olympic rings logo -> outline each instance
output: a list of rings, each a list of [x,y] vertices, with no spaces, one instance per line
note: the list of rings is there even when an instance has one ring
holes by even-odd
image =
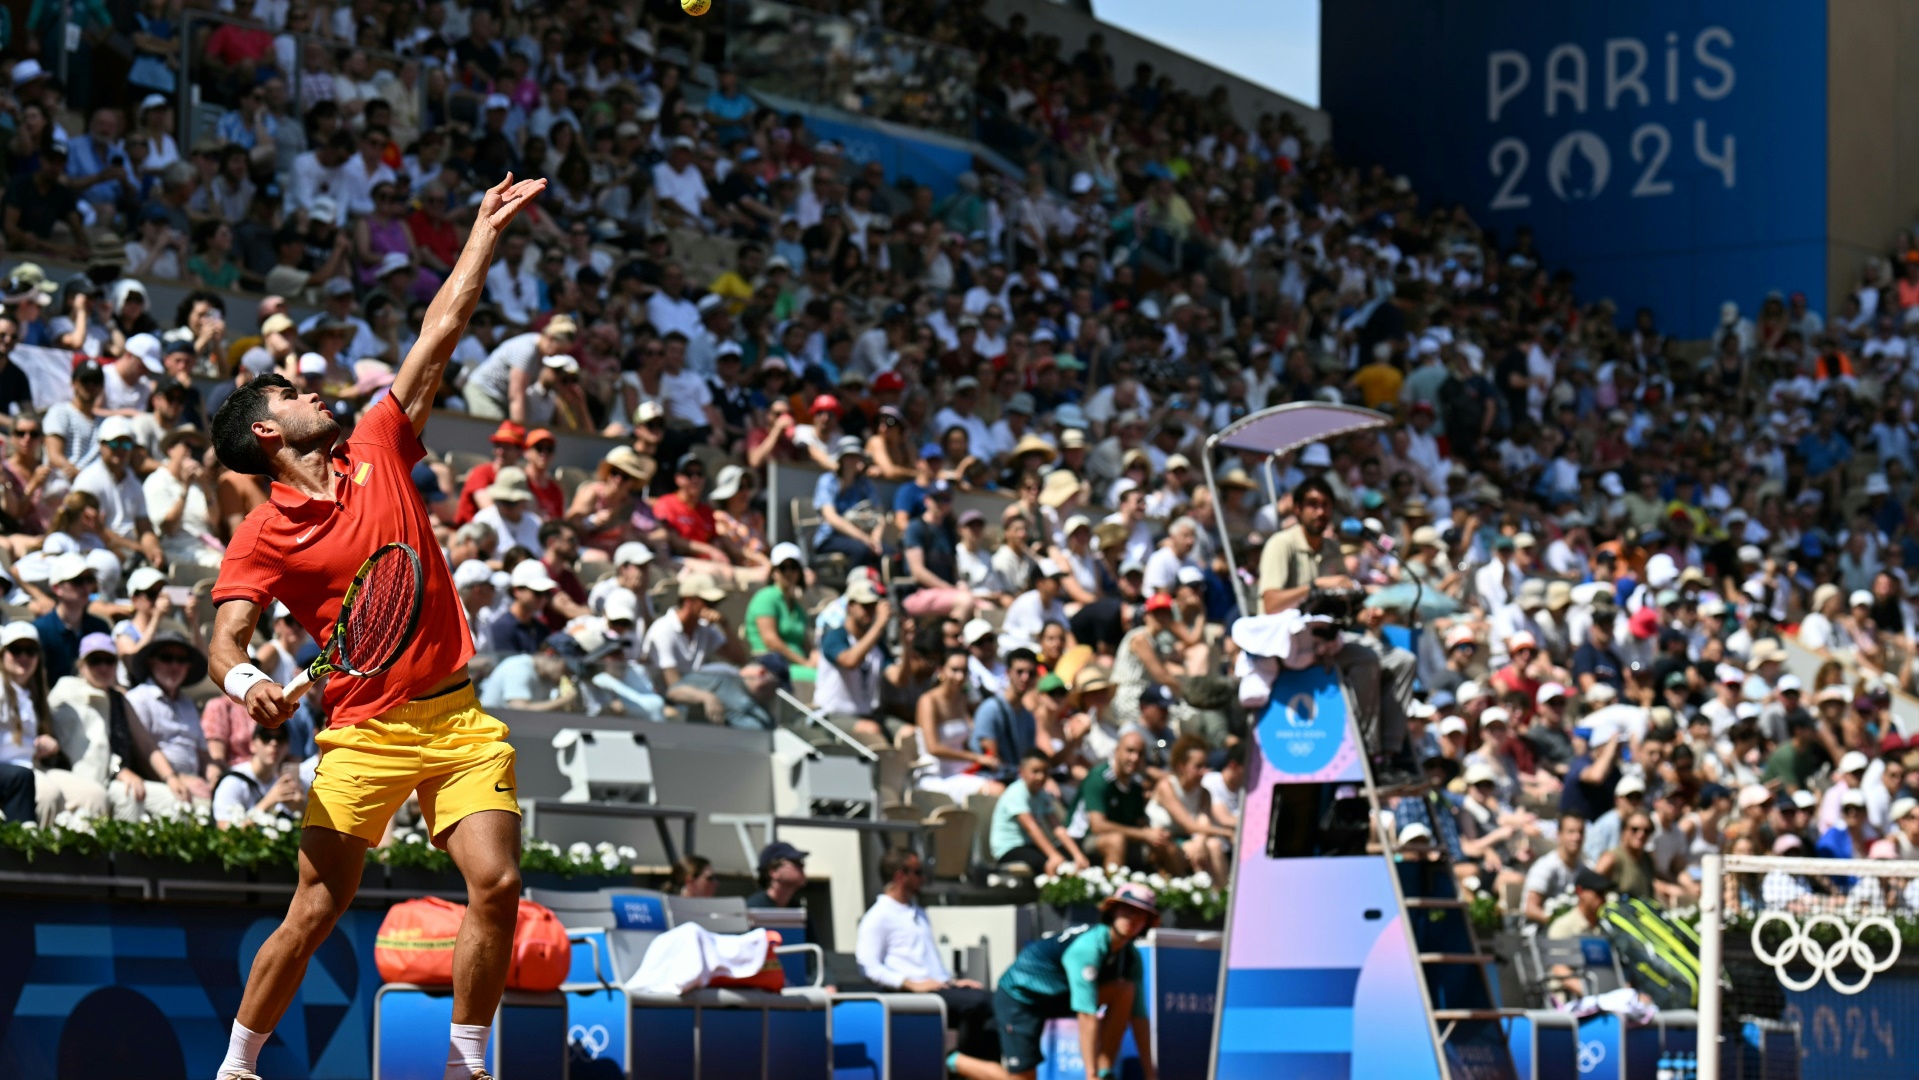
[[[610,1045],[610,1034],[604,1026],[596,1024],[589,1028],[576,1024],[571,1027],[568,1033],[568,1039],[575,1057],[580,1060],[588,1060],[597,1059]]]
[[[1597,1069],[1599,1065],[1605,1061],[1607,1055],[1605,1044],[1598,1040],[1580,1043],[1578,1048],[1577,1067],[1581,1074],[1590,1073]]]
[[[1751,940],[1755,956],[1762,962],[1774,967],[1781,984],[1792,991],[1807,991],[1823,978],[1837,992],[1848,995],[1859,993],[1870,983],[1874,975],[1890,968],[1900,956],[1901,942],[1898,930],[1889,918],[1877,915],[1865,917],[1849,925],[1833,914],[1816,914],[1802,924],[1790,913],[1776,910],[1763,913],[1752,927]],[[1790,932],[1776,953],[1769,950],[1762,939],[1762,929],[1771,921],[1783,922]],[[1873,948],[1863,940],[1863,931],[1872,927],[1881,928],[1890,941],[1890,952],[1882,959],[1876,956]],[[1846,983],[1838,977],[1837,969],[1848,959],[1865,973],[1856,983]],[[1812,937],[1813,928],[1821,924],[1829,925],[1837,931],[1837,940],[1830,945],[1823,945]],[[1802,958],[1813,970],[1802,980],[1789,976],[1785,967],[1796,958]]]

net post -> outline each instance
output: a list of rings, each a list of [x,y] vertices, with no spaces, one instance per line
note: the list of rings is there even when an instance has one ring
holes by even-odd
[[[1721,1073],[1720,1058],[1723,1003],[1720,976],[1723,965],[1723,928],[1724,866],[1722,856],[1708,853],[1702,858],[1703,884],[1700,906],[1700,982],[1699,986],[1697,1056],[1698,1076],[1705,1080],[1719,1080]]]

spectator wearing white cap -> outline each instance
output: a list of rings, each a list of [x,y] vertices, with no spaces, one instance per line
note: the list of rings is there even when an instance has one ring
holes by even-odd
[[[453,569],[453,581],[460,598],[476,653],[494,652],[491,635],[491,616],[489,609],[496,599],[496,590],[492,583],[493,570],[478,559],[468,559]]]
[[[101,405],[103,414],[132,417],[146,411],[156,386],[155,379],[165,373],[161,340],[155,335],[148,332],[127,337],[121,356],[102,363],[101,367],[104,381]]]
[[[1878,832],[1869,824],[1867,799],[1864,791],[1856,787],[1845,788],[1838,801],[1839,820],[1833,825],[1820,829],[1815,852],[1822,858],[1851,859],[1864,857],[1873,840],[1878,839]],[[1834,876],[1834,883],[1843,888],[1850,887],[1852,881],[1848,878]]]
[[[98,583],[98,574],[81,554],[68,552],[46,559],[48,585],[54,600],[54,609],[33,621],[45,655],[44,667],[48,678],[56,680],[73,673],[80,640],[89,634],[109,632],[108,624],[87,609]]]
[[[650,568],[655,559],[652,549],[644,543],[629,541],[619,545],[613,552],[614,573],[597,580],[588,593],[588,606],[594,613],[606,616],[605,604],[615,591],[629,592],[637,602],[639,612],[645,621],[651,621],[653,614],[650,598]]]
[[[1822,794],[1814,824],[1815,829],[1819,834],[1843,825],[1842,804],[1849,794],[1858,792],[1863,800],[1865,775],[1872,761],[1862,751],[1848,750],[1840,758],[1832,771],[1832,783]]]
[[[804,668],[806,678],[811,679],[811,645],[808,639],[808,619],[802,597],[805,586],[805,567],[802,553],[796,544],[784,542],[774,546],[770,554],[772,566],[770,580],[750,598],[745,612],[743,631],[748,652],[756,656],[767,653],[776,653],[788,661],[790,675],[798,676]]]
[[[166,565],[166,558],[150,519],[140,476],[132,464],[137,443],[130,420],[123,416],[108,416],[99,426],[98,457],[75,477],[72,489],[92,495],[99,503],[103,529],[99,538],[124,561],[140,555],[153,565]]]
[[[1115,510],[1102,520],[1101,524],[1116,524],[1127,530],[1122,558],[1128,561],[1138,560],[1143,567],[1153,552],[1155,543],[1152,527],[1145,519],[1145,493],[1133,479],[1122,477],[1114,482],[1108,490],[1108,497]]]
[[[1891,824],[1888,834],[1894,844],[1897,858],[1901,860],[1919,860],[1919,799],[1908,796],[1897,799],[1890,805],[1888,814]]]
[[[78,673],[58,680],[48,695],[52,731],[75,776],[106,789],[113,817],[120,820],[137,820],[147,813],[164,817],[193,802],[184,776],[176,772],[143,724],[139,723],[116,682],[119,657],[112,642],[103,635],[90,635],[81,642]]]
[[[1614,803],[1612,807],[1595,819],[1586,834],[1585,853],[1588,860],[1596,862],[1602,854],[1619,846],[1625,823],[1633,814],[1646,813],[1650,822],[1650,814],[1647,808],[1647,783],[1643,777],[1634,773],[1627,773],[1613,786]]]
[[[946,481],[938,481],[928,490],[921,502],[920,512],[909,521],[902,538],[902,548],[911,591],[902,599],[905,612],[916,619],[947,617],[963,622],[970,619],[975,607],[974,593],[964,583],[950,519],[952,515],[953,490]]]
[[[1055,559],[1048,557],[1037,561],[1037,571],[1031,580],[1031,588],[1017,596],[1007,609],[999,633],[1000,649],[1003,654],[1022,647],[1037,651],[1042,630],[1049,623],[1067,624],[1067,616],[1062,602],[1064,569]],[[1067,648],[1074,646],[1069,630]]]
[[[691,227],[705,231],[709,229],[718,210],[711,198],[704,176],[694,158],[694,144],[692,138],[680,136],[669,141],[666,158],[652,166],[654,196],[663,206],[672,210]]]
[[[488,635],[493,651],[505,654],[533,653],[548,633],[545,615],[548,598],[559,587],[538,559],[528,558],[515,565],[510,577],[511,602],[507,610],[493,622]]]
[[[838,729],[875,749],[887,747],[890,733],[879,713],[884,672],[890,660],[883,641],[892,612],[891,604],[868,575],[853,575],[842,596],[846,601],[845,623],[822,634],[819,644],[820,664],[813,703]]]

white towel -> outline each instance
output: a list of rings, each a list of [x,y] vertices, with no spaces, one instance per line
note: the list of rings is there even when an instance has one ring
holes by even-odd
[[[625,989],[646,993],[682,994],[689,990],[705,986],[714,977],[746,978],[756,975],[765,967],[768,954],[768,931],[760,928],[741,935],[721,935],[712,933],[696,923],[688,923],[659,936],[649,945],[638,971],[626,982]]]

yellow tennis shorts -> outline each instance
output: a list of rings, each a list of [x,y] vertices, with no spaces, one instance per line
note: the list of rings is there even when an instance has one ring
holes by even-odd
[[[356,836],[378,845],[390,821],[410,793],[417,790],[428,834],[436,846],[444,847],[444,834],[463,818],[488,809],[520,813],[515,790],[515,750],[505,741],[510,731],[504,723],[484,712],[471,685],[456,691],[400,705],[379,716],[320,733],[315,739],[322,753],[302,823]]]

